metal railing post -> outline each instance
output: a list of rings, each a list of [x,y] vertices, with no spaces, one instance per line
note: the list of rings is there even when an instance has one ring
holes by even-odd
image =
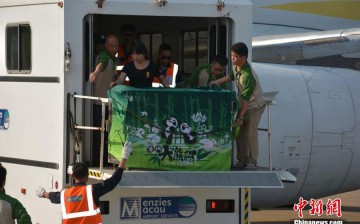
[[[272,157],[272,138],[271,133],[272,135],[272,130],[271,125],[272,127],[271,118],[271,107],[272,105],[276,105],[277,103],[274,99],[275,97],[278,93],[278,91],[274,91],[276,92],[265,92],[264,95],[265,100],[267,108],[268,118],[268,128],[266,129],[260,129],[262,130],[266,130],[268,134],[267,133],[268,142],[269,160],[269,168],[270,172],[273,168]]]
[[[104,128],[105,122],[105,104],[106,103],[102,102],[102,111],[101,128],[101,133],[100,150],[100,172],[102,173],[103,168],[103,164],[104,148],[104,138],[105,126]]]
[[[269,158],[269,169],[271,172],[272,168],[272,147],[271,130],[271,104],[272,106],[271,102],[269,103],[267,103],[268,117],[268,142]]]

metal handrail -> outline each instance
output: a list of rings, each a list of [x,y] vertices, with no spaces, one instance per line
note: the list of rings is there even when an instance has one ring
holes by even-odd
[[[103,166],[104,148],[104,144],[105,138],[104,140],[105,128],[105,108],[107,104],[111,103],[111,100],[108,98],[97,97],[80,95],[71,95],[72,97],[81,99],[88,100],[100,101],[102,105],[102,110],[101,127],[86,126],[76,125],[75,123],[74,127],[75,129],[92,130],[97,131],[101,131],[100,150],[100,173],[103,173]]]
[[[268,127],[267,129],[263,129],[267,131],[268,138],[268,142],[269,160],[269,168],[270,172],[273,168],[272,161],[272,139],[271,135],[272,131],[271,125],[272,127],[271,120],[271,106],[277,104],[277,101],[274,100],[275,95],[277,95],[278,91],[274,92],[270,92],[264,93],[265,101],[267,106],[268,116]]]

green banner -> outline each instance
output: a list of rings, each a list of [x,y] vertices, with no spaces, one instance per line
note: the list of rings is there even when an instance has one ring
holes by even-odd
[[[133,152],[126,165],[131,168],[140,168],[162,170],[214,170],[219,171],[230,170],[232,150],[232,136],[231,129],[233,113],[232,108],[237,108],[235,92],[221,89],[193,89],[187,88],[183,89],[153,88],[140,89],[122,85],[118,85],[111,89],[108,93],[113,105],[111,129],[109,135],[109,153],[118,159],[121,158],[123,144],[127,140],[132,142]]]

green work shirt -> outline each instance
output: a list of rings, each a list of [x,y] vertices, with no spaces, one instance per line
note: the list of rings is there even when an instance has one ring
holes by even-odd
[[[96,62],[96,66],[101,63],[102,63],[103,67],[101,72],[103,72],[107,67],[109,60],[110,59],[114,62],[114,66],[117,66],[116,65],[116,62],[117,58],[115,57],[111,58],[111,57],[106,50],[102,50],[104,51],[101,51],[97,58]],[[114,71],[117,69],[114,67]]]
[[[225,73],[220,74],[215,76],[211,74],[211,72],[212,64],[201,64],[197,66],[192,74],[189,78],[188,83],[191,87],[205,87],[210,86],[210,84],[211,82],[224,77],[225,75]],[[227,87],[226,83],[224,83],[220,86],[225,89]]]
[[[0,215],[1,213],[0,219],[0,223],[12,223],[16,219],[18,224],[30,224],[32,223],[31,218],[24,207],[23,206],[17,199],[10,196],[1,191],[0,192]]]
[[[236,83],[240,91],[241,98],[249,102],[254,92],[256,85],[256,80],[252,72],[251,66],[250,66],[247,61],[246,63],[243,67],[239,68],[240,67],[235,67],[229,74],[229,75],[232,80],[236,80]]]

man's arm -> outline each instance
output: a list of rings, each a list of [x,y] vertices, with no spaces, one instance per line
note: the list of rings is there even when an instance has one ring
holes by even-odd
[[[60,200],[61,194],[61,192],[45,192],[45,193],[44,197],[48,199],[53,203],[56,204],[60,204],[61,202],[61,198]]]
[[[243,123],[245,114],[247,110],[249,102],[247,100],[243,99],[242,98],[241,108],[239,108],[239,110],[237,114],[236,120],[236,124],[237,122],[238,126],[241,126]]]
[[[123,174],[124,168],[125,170],[127,160],[130,155],[132,151],[132,146],[131,142],[126,141],[123,148],[122,153],[122,159],[121,159],[119,164],[113,175],[102,183],[93,184],[93,192],[94,200],[96,204],[101,196],[109,192],[115,188],[117,186],[121,179]]]
[[[93,190],[94,200],[97,205],[100,197],[114,189],[120,181],[122,177],[123,172],[126,166],[126,163],[127,159],[122,158],[120,162],[118,167],[112,176],[108,179],[101,183],[93,184]],[[60,204],[61,202],[61,192],[46,192],[45,189],[40,187],[36,194],[39,198],[44,198],[49,199],[52,203],[56,204]]]
[[[110,88],[111,88],[119,84],[123,84],[125,82],[127,75],[127,74],[131,74],[131,72],[130,63],[126,63],[128,64],[125,64],[121,71],[121,73],[115,82],[110,83]]]
[[[94,72],[90,73],[89,78],[90,82],[95,82],[95,81],[99,74],[103,69],[104,65],[103,67],[103,63],[101,63],[97,64],[97,65]]]
[[[103,72],[108,65],[109,57],[108,53],[106,51],[102,51],[98,57],[96,62],[96,66],[94,72],[93,72],[89,74],[89,78],[90,82],[95,82],[100,72]]]
[[[215,80],[210,83],[211,84],[219,86],[223,83],[228,82],[232,80],[230,76],[228,75],[225,76],[225,77]]]
[[[170,87],[165,78],[161,73],[158,77],[163,86],[169,88]]]
[[[38,196],[40,198],[44,198],[49,199],[52,203],[56,204],[60,204],[61,203],[60,196],[60,192],[46,192],[44,188],[43,187],[39,187],[37,191],[36,192],[36,196]]]
[[[99,197],[113,190],[118,184],[122,178],[122,177],[124,170],[125,169],[119,166],[118,166],[112,176],[101,183],[97,183],[92,185],[93,187],[93,194],[95,203],[97,203]],[[120,162],[126,164],[126,162],[123,162],[123,158]]]
[[[111,83],[110,86],[110,88],[119,84],[123,84],[127,76],[128,75],[124,72],[121,72],[121,73],[116,81]]]

